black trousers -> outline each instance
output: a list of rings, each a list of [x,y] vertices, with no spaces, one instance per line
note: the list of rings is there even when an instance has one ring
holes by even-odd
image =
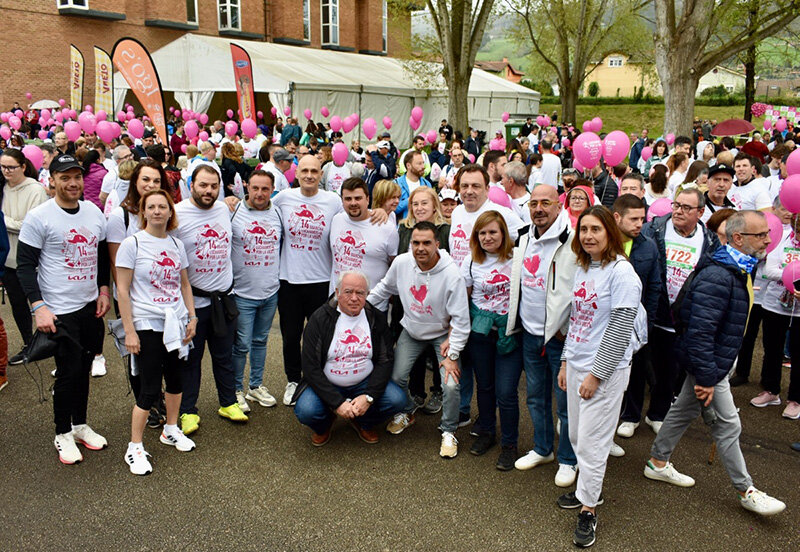
[[[652,367],[654,372],[655,382],[652,388],[648,416],[652,421],[663,421],[673,400],[676,390],[681,389],[677,385],[679,377],[679,370],[675,357],[674,348],[676,334],[659,328],[653,327],[649,343]]]
[[[325,303],[329,296],[329,282],[324,282],[304,284],[293,284],[281,279],[278,295],[278,306],[283,344],[284,369],[288,382],[300,383],[302,371],[301,366],[301,341],[305,323],[316,310]]]
[[[791,401],[800,402],[800,318],[796,318],[763,310],[763,326],[764,358],[761,377],[761,384],[764,389],[774,394],[780,394],[781,384],[783,352],[786,333],[789,329],[789,349],[791,353],[791,365],[789,390],[787,400]]]
[[[762,309],[761,305],[753,304],[748,320],[747,329],[743,339],[743,342],[739,352],[736,369],[736,375],[748,379],[752,368],[752,359],[756,341],[759,330],[762,324],[764,310]],[[766,342],[766,331],[762,339]],[[763,349],[767,350],[765,344]]]
[[[178,394],[182,393],[181,373],[185,367],[186,361],[179,359],[179,350],[167,351],[163,341],[163,333],[150,330],[137,331],[140,342],[140,351],[135,360],[139,375],[140,389],[136,397],[136,405],[143,410],[149,410],[152,406],[157,405],[161,397],[162,377],[165,383],[166,392],[172,394]]]
[[[19,330],[24,344],[28,344],[32,336],[32,318],[26,296],[22,288],[18,278],[16,269],[5,267],[2,282],[8,296],[15,322]]]

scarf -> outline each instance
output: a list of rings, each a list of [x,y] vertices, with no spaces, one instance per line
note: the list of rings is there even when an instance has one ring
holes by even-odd
[[[725,248],[727,252],[732,259],[742,270],[748,274],[750,274],[758,263],[759,259],[741,252],[727,244],[726,243]]]

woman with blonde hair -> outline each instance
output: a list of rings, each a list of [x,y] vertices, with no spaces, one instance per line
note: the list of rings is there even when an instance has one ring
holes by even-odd
[[[244,191],[244,184],[249,178],[250,173],[252,169],[243,159],[237,150],[236,144],[230,142],[222,143],[221,152],[222,158],[221,167],[222,181],[225,197],[233,195],[242,198]]]
[[[394,180],[379,180],[372,189],[372,209],[383,208],[389,215],[388,222],[397,225],[395,210],[399,203],[400,197],[402,192],[400,187]]]

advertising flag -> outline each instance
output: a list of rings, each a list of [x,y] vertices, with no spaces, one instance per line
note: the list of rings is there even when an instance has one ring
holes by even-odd
[[[94,47],[95,63],[95,96],[94,105],[95,113],[102,110],[112,117],[114,112],[113,95],[113,68],[111,58],[107,52],[96,46]]]
[[[70,69],[70,107],[76,111],[80,111],[84,108],[82,102],[83,100],[84,57],[77,47],[71,44]]]
[[[242,119],[250,118],[255,121],[256,115],[253,82],[252,63],[249,55],[244,49],[237,45],[230,44],[238,103]]]

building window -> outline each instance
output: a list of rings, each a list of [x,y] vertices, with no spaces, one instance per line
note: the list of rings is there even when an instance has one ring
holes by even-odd
[[[306,42],[311,40],[311,30],[310,26],[311,22],[310,9],[310,0],[303,0],[303,38]]]
[[[382,5],[382,52],[387,52],[388,32],[388,9],[387,0],[383,0]]]
[[[192,24],[198,24],[197,4],[197,0],[186,0],[187,23]]]
[[[609,57],[609,61],[608,63],[609,67],[619,67],[623,66],[623,58],[619,56]]]
[[[88,9],[88,0],[58,0],[58,8],[69,8]]]
[[[322,45],[339,45],[339,33],[338,0],[321,0],[321,7]]]
[[[218,0],[218,6],[219,30],[231,30],[240,31],[241,29],[240,16],[240,0]]]

